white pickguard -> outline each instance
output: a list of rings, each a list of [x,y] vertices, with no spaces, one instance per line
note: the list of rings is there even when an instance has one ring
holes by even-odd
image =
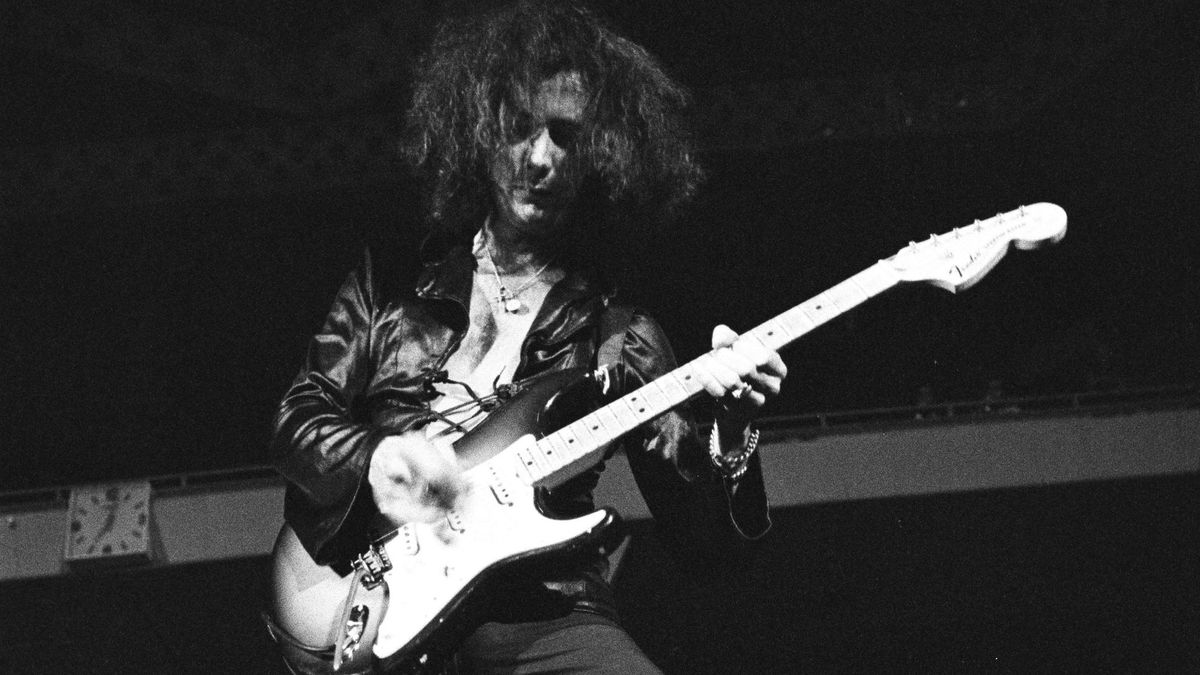
[[[435,523],[409,523],[402,526],[384,548],[394,567],[384,575],[389,591],[389,610],[382,620],[374,648],[375,654],[381,658],[391,655],[409,643],[444,610],[448,603],[488,567],[507,558],[566,542],[593,529],[606,518],[605,511],[600,511],[570,520],[548,519],[535,509],[534,489],[519,473],[518,451],[536,443],[533,435],[527,435],[498,455],[466,472],[468,488],[446,519]]]

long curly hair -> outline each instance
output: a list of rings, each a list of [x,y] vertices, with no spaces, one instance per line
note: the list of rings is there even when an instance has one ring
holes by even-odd
[[[681,117],[690,97],[646,49],[615,33],[584,6],[573,1],[526,0],[483,14],[449,19],[439,28],[426,55],[417,64],[403,147],[404,158],[426,182],[425,214],[433,227],[457,239],[473,231],[490,208],[489,160],[508,143],[523,101],[547,78],[564,71],[578,72],[587,98],[583,124],[572,153],[585,177],[580,208],[601,209],[604,213],[588,213],[588,219],[603,218],[620,211],[619,219],[668,221],[692,198],[703,175]]]

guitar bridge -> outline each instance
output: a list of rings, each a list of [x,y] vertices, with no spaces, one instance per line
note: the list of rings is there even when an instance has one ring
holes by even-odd
[[[391,570],[393,566],[385,550],[381,544],[376,543],[370,545],[367,551],[357,556],[352,563],[354,568],[361,573],[361,582],[366,589],[372,590],[378,587],[383,581],[383,574]]]

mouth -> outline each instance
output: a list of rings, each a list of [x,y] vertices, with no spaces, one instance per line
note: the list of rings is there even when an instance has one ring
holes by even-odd
[[[519,186],[513,191],[525,198],[525,200],[536,204],[549,204],[555,201],[557,194],[555,190],[545,187],[539,187]]]

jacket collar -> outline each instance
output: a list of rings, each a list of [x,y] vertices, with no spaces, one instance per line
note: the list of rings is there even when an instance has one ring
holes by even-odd
[[[417,296],[424,299],[445,299],[455,301],[464,308],[468,307],[472,291],[473,275],[476,265],[475,259],[465,246],[458,245],[448,251],[441,259],[426,263],[417,281],[415,291]]]
[[[613,295],[592,274],[570,269],[565,276],[552,287],[530,329],[530,337],[536,336],[542,344],[551,345],[564,340],[583,327],[594,324]],[[418,298],[448,300],[458,303],[466,314],[472,293],[473,275],[478,263],[467,246],[459,245],[450,249],[441,259],[426,264],[416,283],[415,291]]]

